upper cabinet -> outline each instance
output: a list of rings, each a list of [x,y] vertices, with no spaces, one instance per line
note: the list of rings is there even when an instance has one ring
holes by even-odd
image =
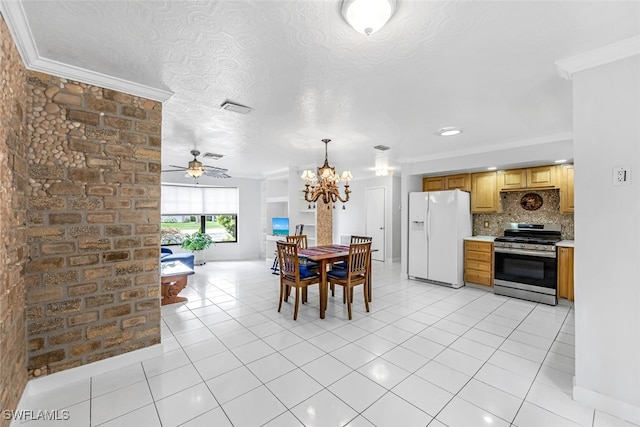
[[[461,174],[423,178],[423,191],[434,191],[453,190],[458,189],[462,191],[471,191],[470,174],[466,173],[467,174]]]
[[[441,191],[445,189],[445,176],[440,176],[438,177],[433,177],[423,178],[423,191],[427,192],[430,191]]]
[[[499,173],[499,185],[500,191],[508,191],[525,189],[556,188],[558,187],[557,171],[558,167],[554,165],[535,167],[531,168],[521,169],[506,170]]]
[[[563,165],[560,169],[560,213],[563,214],[574,213],[574,165]]]
[[[497,213],[499,210],[499,192],[497,188],[497,176],[496,172],[484,172],[471,174],[471,213]]]
[[[458,189],[462,191],[471,191],[470,174],[459,174],[455,175],[450,175],[445,177],[445,190],[453,190]]]

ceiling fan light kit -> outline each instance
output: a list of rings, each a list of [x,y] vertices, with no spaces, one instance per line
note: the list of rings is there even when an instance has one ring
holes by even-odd
[[[342,7],[342,14],[346,22],[358,32],[368,36],[382,28],[388,21],[394,13],[396,9],[396,0],[343,0]]]
[[[198,178],[204,175],[215,178],[231,178],[226,172],[229,170],[222,168],[203,165],[196,157],[200,155],[200,151],[193,149],[190,154],[194,156],[194,159],[188,162],[188,167],[184,167],[173,165],[169,165],[176,169],[169,170],[164,170],[161,172],[186,172],[186,177],[191,177],[195,179],[198,184]],[[222,157],[220,154],[218,158]]]

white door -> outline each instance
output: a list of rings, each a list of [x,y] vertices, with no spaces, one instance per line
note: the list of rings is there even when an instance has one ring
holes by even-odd
[[[428,275],[427,267],[428,263],[426,223],[427,205],[428,201],[427,199],[428,193],[422,192],[413,192],[409,194],[409,233],[408,238],[409,242],[408,249],[408,276],[413,277],[427,279]]]
[[[458,220],[457,191],[429,192],[429,204],[427,212],[428,260],[428,279],[441,282],[453,284],[457,284],[457,249],[458,243],[457,238]]]
[[[366,218],[365,229],[366,235],[372,237],[372,243],[371,250],[377,250],[372,253],[372,260],[384,261],[385,257],[385,188],[367,188],[365,199],[366,207]]]

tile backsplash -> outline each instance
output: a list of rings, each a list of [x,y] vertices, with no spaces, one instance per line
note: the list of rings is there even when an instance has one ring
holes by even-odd
[[[473,214],[473,235],[480,235],[503,236],[504,222],[527,223],[537,223],[542,224],[553,223],[561,225],[562,235],[562,239],[567,240],[574,240],[574,214],[560,214],[559,210],[560,206],[560,199],[559,190],[535,190],[531,189],[522,191],[504,192],[500,193],[501,212],[490,214]],[[526,193],[534,193],[540,195],[543,201],[542,207],[534,211],[528,211],[521,207],[520,200]],[[489,227],[484,227],[486,221]]]

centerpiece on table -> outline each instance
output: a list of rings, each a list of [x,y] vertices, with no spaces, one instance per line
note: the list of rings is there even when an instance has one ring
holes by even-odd
[[[190,234],[185,234],[182,244],[182,248],[186,250],[191,251],[194,255],[194,263],[197,265],[201,265],[205,264],[204,258],[203,251],[211,246],[214,242],[210,235],[203,233],[199,230],[198,232]]]

